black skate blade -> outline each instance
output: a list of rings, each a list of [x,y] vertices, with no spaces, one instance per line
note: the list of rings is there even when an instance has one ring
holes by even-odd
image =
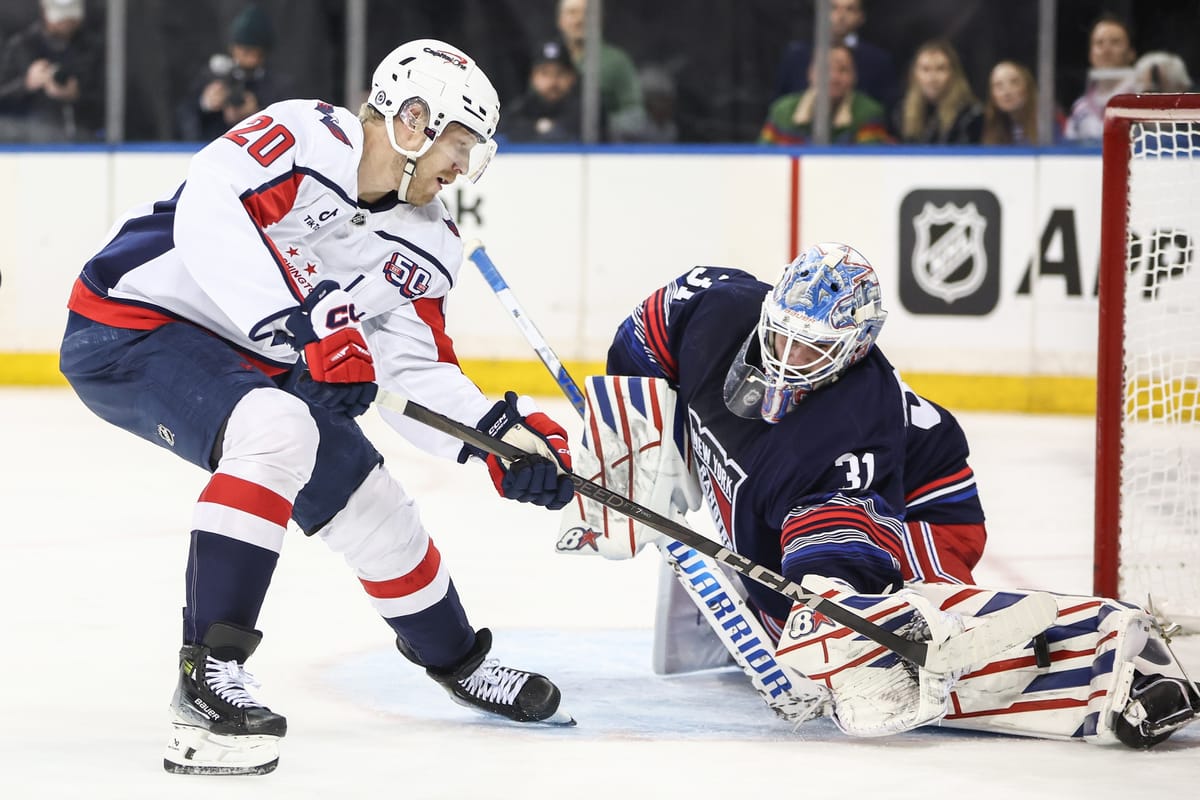
[[[164,758],[163,763],[164,770],[172,774],[195,775],[221,775],[225,776],[248,775],[263,775],[273,772],[278,764],[278,758],[260,765],[224,766],[184,765],[176,763]]]

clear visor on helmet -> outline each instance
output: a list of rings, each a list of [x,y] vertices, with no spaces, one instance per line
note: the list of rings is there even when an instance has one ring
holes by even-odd
[[[804,332],[802,319],[789,318],[786,325],[774,319],[765,305],[758,327],[763,370],[767,385],[763,400],[763,418],[770,422],[777,422],[807,394],[838,375],[855,345],[858,333],[855,327],[841,332],[833,331],[823,326],[819,332]]]
[[[431,130],[425,125],[429,117],[429,106],[420,98],[413,98],[403,103],[395,118],[396,125],[388,125],[389,140],[394,150],[413,160],[424,156],[436,141]],[[439,136],[459,173],[466,176],[473,184],[478,181],[490,163],[497,149],[496,141],[481,136],[467,126],[458,123],[470,136]],[[397,134],[405,139],[404,143],[397,140]],[[405,149],[404,144],[410,142],[414,145]],[[447,129],[454,124],[448,122]]]
[[[497,150],[497,145],[495,141],[490,139],[481,139],[470,150],[468,162],[468,168],[465,174],[470,183],[476,183],[482,176],[491,162]]]

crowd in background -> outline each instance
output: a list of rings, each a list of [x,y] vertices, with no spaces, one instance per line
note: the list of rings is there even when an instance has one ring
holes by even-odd
[[[1096,143],[1106,100],[1117,92],[1191,90],[1190,66],[1200,59],[1200,0],[1058,0],[1055,39],[1054,131],[1039,137],[1036,71],[1038,2],[975,0],[831,0],[827,74],[831,142],[838,144],[1032,144],[1040,141]],[[810,143],[817,106],[813,0],[663,0],[653,4],[605,0],[599,56],[600,141],[629,143]],[[287,97],[318,97],[355,108],[365,95],[344,97],[347,8],[345,0],[211,0],[189,3],[127,0],[125,141],[208,141],[270,102]],[[373,63],[401,40],[428,37],[454,42],[473,55],[492,78],[502,99],[501,141],[567,144],[581,141],[587,0],[368,0],[365,63]],[[13,0],[0,7],[0,142],[104,141],[105,0]]]

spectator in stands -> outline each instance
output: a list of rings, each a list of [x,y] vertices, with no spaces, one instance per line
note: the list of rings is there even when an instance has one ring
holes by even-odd
[[[1073,103],[1065,130],[1065,139],[1088,143],[1098,143],[1103,132],[1104,108],[1110,98],[1133,77],[1130,68],[1136,58],[1128,28],[1120,19],[1110,14],[1104,14],[1094,23],[1089,34],[1089,73],[1085,92]]]
[[[955,145],[979,143],[982,135],[983,109],[971,89],[956,51],[948,41],[939,39],[924,43],[917,51],[910,70],[907,89],[895,116],[894,126],[903,143]]]
[[[274,40],[274,31],[270,19],[259,5],[253,4],[244,9],[232,22],[227,53],[219,53],[212,56],[206,69],[198,76],[177,113],[177,125],[180,138],[189,141],[210,141],[224,134],[231,126],[274,102],[289,97],[288,81],[269,70],[267,62]]]
[[[1030,70],[1017,62],[1005,60],[997,63],[990,72],[988,97],[985,105],[982,143],[988,145],[1039,145],[1038,108],[1038,91],[1035,79]],[[1063,118],[1058,112],[1053,139],[1057,140],[1061,134]]]
[[[86,26],[84,0],[40,0],[41,15],[39,20],[6,41],[0,54],[0,141],[29,142],[58,142],[95,140],[102,130],[104,117],[104,40],[96,26]]]
[[[884,108],[878,101],[855,90],[855,69],[853,55],[848,47],[836,44],[830,51],[829,95],[831,112],[830,141],[835,144],[885,143],[891,141],[886,130]],[[759,143],[793,145],[808,143],[811,139],[814,119],[816,92],[812,87],[803,92],[786,95],[772,103],[759,137]],[[815,80],[815,69],[810,66],[809,84]]]
[[[613,142],[673,143],[679,140],[679,130],[676,118],[676,90],[675,81],[668,69],[657,65],[648,65],[639,71],[639,81],[642,91],[645,116],[629,129],[619,124],[610,127],[609,138]]]
[[[1133,75],[1128,85],[1123,85],[1119,91],[1141,93],[1174,93],[1192,91],[1192,82],[1183,59],[1176,54],[1163,51],[1153,51],[1145,54],[1136,61],[1133,68]]]
[[[896,101],[898,93],[897,69],[890,53],[883,48],[863,40],[858,32],[866,21],[864,0],[832,0],[830,14],[832,44],[846,45],[854,56],[858,90],[880,102],[889,111]],[[793,41],[788,44],[778,68],[774,98],[801,92],[809,87],[809,70],[813,49],[812,43],[805,41]]]
[[[626,131],[636,130],[644,123],[645,115],[638,75],[633,61],[627,53],[603,40],[600,44],[599,69],[601,111],[606,129],[610,129],[615,126]],[[559,31],[578,73],[583,76],[586,41],[586,18],[587,0],[558,0],[557,21]]]
[[[562,42],[555,40],[541,44],[533,55],[528,88],[501,116],[500,133],[506,140],[514,142],[545,143],[579,142],[581,138],[581,106],[579,92],[578,73]]]

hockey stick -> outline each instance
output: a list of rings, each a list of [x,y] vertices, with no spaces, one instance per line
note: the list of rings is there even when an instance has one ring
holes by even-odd
[[[581,417],[585,414],[585,398],[554,352],[528,316],[488,255],[482,243],[478,239],[470,241],[466,248],[466,256],[474,262],[506,310],[512,317],[540,358]]]
[[[772,663],[751,665],[744,654],[753,643],[770,643],[770,639],[725,572],[704,556],[677,543],[669,545],[659,540],[656,545],[667,567],[702,615],[721,644],[746,675],[752,686],[767,705],[781,717],[795,723],[806,721],[819,712],[821,690],[815,686],[807,695],[798,690],[792,679],[802,677],[793,671]],[[503,307],[517,323],[522,333],[581,417],[585,417],[586,405],[584,394],[520,304],[479,240],[473,240],[467,245],[466,254],[476,265]],[[718,621],[717,613],[685,575],[680,561],[686,561],[691,565],[689,571],[695,573],[699,560],[704,562],[703,575],[733,607],[732,613],[722,609],[726,625]]]
[[[1031,593],[1009,606],[986,617],[981,624],[931,648],[929,644],[905,639],[873,623],[851,610],[823,597],[807,592],[802,586],[635,502],[571,472],[566,472],[576,492],[659,531],[681,543],[810,608],[896,653],[907,660],[934,673],[959,673],[986,662],[999,653],[1025,643],[1052,623],[1057,613],[1057,605],[1049,594]],[[381,406],[454,437],[509,462],[531,456],[528,452],[443,415],[402,396],[381,390],[376,401]]]

